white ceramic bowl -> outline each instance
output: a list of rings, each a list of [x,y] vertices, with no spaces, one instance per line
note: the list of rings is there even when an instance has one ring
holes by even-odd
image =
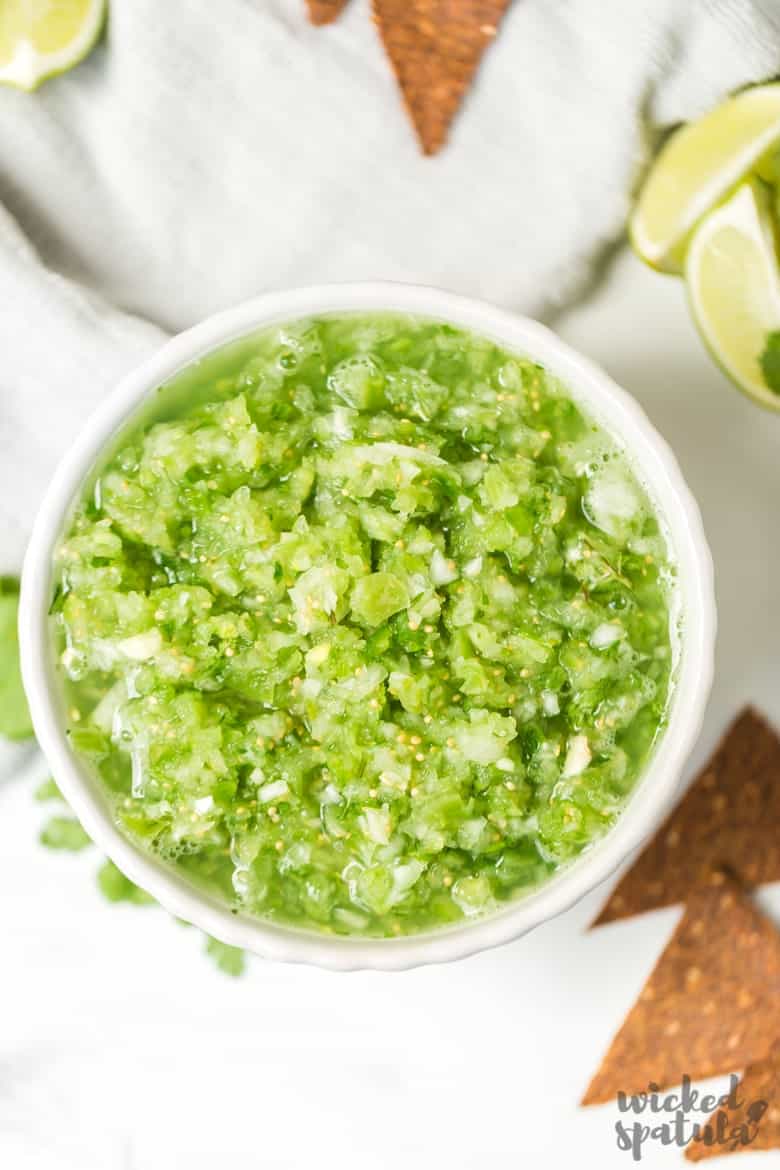
[[[383,283],[359,283],[308,288],[265,295],[212,318],[173,339],[124,380],[90,420],[57,471],[38,514],[25,562],[20,609],[20,633],[23,673],[36,734],[56,780],[87,832],[124,873],[173,912],[222,940],[273,959],[307,962],[342,970],[369,968],[390,970],[455,959],[512,940],[564,910],[608,876],[655,828],[676,794],[682,768],[698,734],[712,678],[715,618],[711,560],[698,510],[669,448],[635,402],[600,370],[541,325],[483,303],[425,287]],[[506,348],[533,358],[560,377],[574,398],[624,447],[635,471],[664,519],[679,575],[680,652],[677,679],[666,729],[615,827],[606,836],[540,888],[482,919],[404,938],[369,940],[326,936],[231,912],[222,902],[196,889],[172,868],[134,846],[115,825],[100,782],[71,750],[64,730],[62,699],[54,668],[48,613],[51,598],[53,551],[84,480],[109,441],[158,385],[211,351],[262,327],[318,313],[394,310],[445,320],[496,340]]]

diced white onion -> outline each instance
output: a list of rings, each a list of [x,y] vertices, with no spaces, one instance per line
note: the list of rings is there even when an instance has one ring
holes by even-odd
[[[325,642],[314,646],[306,655],[307,665],[318,666],[322,664],[327,658],[330,652],[330,644]]]
[[[448,561],[437,548],[432,555],[431,564],[431,578],[435,585],[443,585],[448,584],[457,579],[458,575],[457,569],[452,561]]]
[[[138,661],[147,660],[159,652],[162,647],[163,641],[161,633],[156,627],[142,633],[124,639],[117,643],[117,647],[125,657]]]
[[[554,716],[560,713],[559,699],[556,693],[549,691],[544,691],[541,696],[542,706],[544,713],[549,716]]]
[[[590,639],[591,646],[596,649],[605,649],[614,643],[622,636],[623,630],[619,624],[606,622],[599,625],[593,632]]]
[[[569,740],[567,752],[562,773],[563,778],[571,778],[578,775],[587,768],[592,757],[589,743],[586,736],[579,734],[574,736]]]
[[[334,437],[342,440],[346,440],[352,438],[353,432],[350,413],[343,407],[336,406],[332,413],[332,427]]]
[[[285,780],[272,781],[262,786],[258,791],[258,798],[262,803],[266,803],[286,797],[289,793],[289,789]]]
[[[599,472],[594,478],[585,494],[584,507],[589,519],[602,530],[615,537],[620,536],[641,510],[641,501],[635,488],[624,469],[610,465]]]
[[[393,886],[391,904],[401,901],[423,872],[425,867],[420,861],[413,859],[407,863],[396,865],[392,872]]]
[[[386,844],[389,840],[391,829],[391,821],[389,812],[385,809],[369,808],[365,809],[361,819],[364,833],[371,840],[378,844]]]

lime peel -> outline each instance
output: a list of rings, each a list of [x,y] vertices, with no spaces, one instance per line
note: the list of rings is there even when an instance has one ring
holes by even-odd
[[[765,382],[770,390],[780,396],[780,331],[774,330],[767,334],[765,345],[760,357],[760,363]]]
[[[686,264],[686,277],[694,319],[715,360],[738,387],[755,401],[769,409],[780,410],[780,396],[767,385],[762,365],[768,337],[780,328],[780,284],[768,192],[759,181],[751,179],[739,187],[729,200],[704,219],[692,237]]]
[[[107,12],[107,0],[62,0],[58,3],[31,3],[27,0],[4,0],[0,21],[0,82],[29,91],[34,90],[46,79],[69,70],[85,58],[97,42],[103,29]]]
[[[682,127],[667,141],[649,173],[630,221],[629,234],[632,245],[643,261],[663,271],[679,273],[683,270],[686,248],[692,232],[703,216],[725,198],[780,142],[780,84],[768,84],[746,90],[723,102],[703,117]]]

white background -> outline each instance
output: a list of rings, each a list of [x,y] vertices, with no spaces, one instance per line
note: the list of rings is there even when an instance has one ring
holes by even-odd
[[[614,1143],[615,1107],[579,1110],[578,1098],[672,930],[679,912],[672,909],[585,933],[603,892],[517,943],[457,964],[398,974],[339,974],[253,961],[245,978],[231,982],[200,954],[201,938],[156,910],[107,906],[94,888],[95,855],[52,855],[35,843],[42,812],[30,796],[41,765],[32,763],[25,774],[0,786],[0,1167],[16,1170],[205,1170],[218,1166],[481,1170],[484,1166],[627,1167],[633,1163]],[[760,412],[733,390],[705,355],[689,320],[680,283],[648,272],[623,253],[595,297],[557,325],[564,336],[593,357],[636,396],[674,448],[702,509],[716,564],[720,627],[716,682],[703,735],[689,776],[744,701],[755,701],[780,725],[778,590],[780,582],[780,543],[777,539],[780,418]],[[683,1166],[679,1150],[645,1147],[642,1166]],[[740,1155],[739,1169],[780,1167],[780,1153]],[[763,892],[762,902],[780,918],[780,888]]]

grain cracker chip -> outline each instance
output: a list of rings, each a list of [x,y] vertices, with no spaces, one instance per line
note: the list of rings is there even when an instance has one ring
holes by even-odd
[[[472,80],[484,52],[495,36],[501,19],[512,0],[373,0],[374,16],[387,52],[397,76],[410,116],[424,153],[428,155],[436,153],[445,142],[451,122]]]
[[[736,718],[713,756],[672,813],[618,884],[593,924],[598,925],[685,900],[686,894],[702,869],[725,865],[748,886],[780,879],[780,737],[758,713],[748,708]]]
[[[692,1161],[748,1150],[764,1150],[780,1148],[780,1042],[776,1042],[768,1058],[748,1066],[736,1089],[737,1108],[723,1108],[713,1113],[706,1124],[700,1140],[691,1143],[686,1149],[685,1156]]]
[[[748,1063],[765,1058],[780,1030],[780,931],[758,911],[735,878],[718,870],[701,880],[692,890],[683,915],[671,939],[606,1054],[583,1099],[585,1105],[614,1100],[621,1091],[629,1095],[646,1092],[651,1081],[661,1089],[681,1083],[684,1075],[696,1080],[744,1068]]]
[[[324,25],[335,21],[347,4],[349,0],[307,0],[310,22],[315,25]]]

